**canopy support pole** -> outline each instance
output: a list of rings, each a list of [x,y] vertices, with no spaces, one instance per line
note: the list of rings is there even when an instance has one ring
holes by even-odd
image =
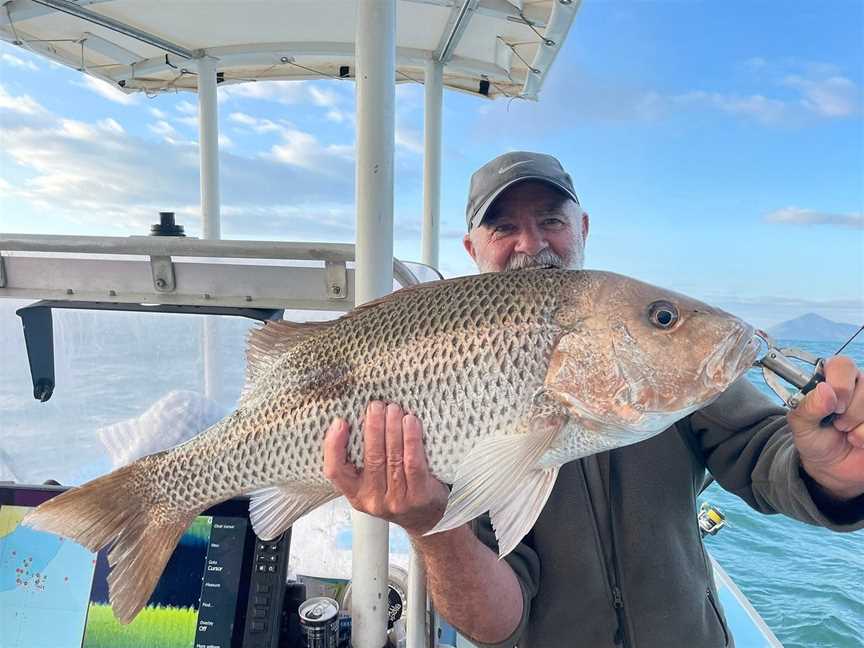
[[[424,205],[421,243],[422,253],[421,258],[422,262],[437,269],[439,260],[440,199],[441,183],[442,116],[443,96],[443,64],[439,61],[431,59],[426,62],[425,79],[424,141]]]
[[[356,261],[356,304],[362,304],[392,291],[395,121],[395,0],[360,0],[357,5],[356,40],[357,151],[356,176],[357,230]],[[388,586],[389,557],[388,546],[389,526],[387,522],[352,510],[353,531],[352,554],[352,645],[356,648],[382,648],[387,642]]]
[[[443,64],[431,57],[426,63],[425,76],[424,145],[424,205],[421,240],[421,262],[437,269],[439,262],[440,201],[441,179],[442,119],[443,95]],[[426,648],[427,603],[426,570],[421,558],[412,547],[408,578],[407,637],[407,648]],[[434,616],[429,621],[429,634],[434,635]]]
[[[219,179],[218,136],[217,72],[215,59],[208,57],[197,59],[198,83],[199,144],[200,170],[200,192],[202,219],[202,234],[204,239],[217,240],[221,238]],[[204,391],[207,398],[220,402],[223,396],[221,388],[223,374],[219,352],[221,347],[217,317],[205,316],[203,323],[203,337]]]

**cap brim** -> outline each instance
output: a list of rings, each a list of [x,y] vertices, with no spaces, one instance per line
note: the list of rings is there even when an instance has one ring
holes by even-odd
[[[544,176],[538,176],[530,175],[528,176],[520,176],[509,181],[503,185],[487,198],[476,212],[472,218],[469,232],[481,224],[484,217],[489,208],[502,193],[514,185],[524,181],[533,180],[541,181],[558,189],[573,200],[579,206],[578,197],[569,189],[562,184]]]

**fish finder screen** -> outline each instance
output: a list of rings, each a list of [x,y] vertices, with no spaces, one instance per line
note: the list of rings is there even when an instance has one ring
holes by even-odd
[[[243,611],[248,593],[248,574],[244,574],[245,556],[254,546],[247,518],[216,515],[199,515],[182,537],[147,605],[132,622],[124,626],[115,619],[109,604],[107,550],[94,554],[76,543],[48,533],[35,531],[20,524],[31,506],[1,504],[0,512],[0,648],[230,648],[233,639],[242,635]]]

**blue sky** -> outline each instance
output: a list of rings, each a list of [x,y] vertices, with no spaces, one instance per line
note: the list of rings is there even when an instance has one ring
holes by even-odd
[[[486,100],[445,91],[441,266],[448,277],[474,271],[461,246],[468,177],[478,166],[503,151],[523,148],[551,153],[562,159],[592,220],[585,265],[620,272],[702,298],[764,326],[811,311],[842,321],[864,323],[864,19],[864,3],[856,0],[822,2],[585,2],[536,102]],[[126,96],[97,81],[3,43],[0,50],[0,232],[124,235],[146,233],[159,210],[174,210],[190,234],[199,234],[196,97],[189,93]],[[354,85],[348,81],[250,84],[220,88],[221,186],[224,237],[351,242],[354,231]],[[401,258],[418,261],[422,196],[423,86],[402,83],[397,89],[396,252]]]

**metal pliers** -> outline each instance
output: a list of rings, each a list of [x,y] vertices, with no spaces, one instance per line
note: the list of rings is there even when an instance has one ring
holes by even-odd
[[[764,356],[754,361],[754,366],[762,369],[764,378],[769,387],[778,395],[789,408],[794,409],[800,404],[806,395],[825,379],[823,367],[824,359],[801,349],[792,347],[784,348],[779,347],[772,337],[762,330],[756,330],[755,334],[763,340],[767,346],[767,351]],[[803,370],[799,365],[792,361],[793,358],[813,366],[815,370],[811,373]],[[781,379],[797,388],[796,392],[791,390],[782,383]]]

